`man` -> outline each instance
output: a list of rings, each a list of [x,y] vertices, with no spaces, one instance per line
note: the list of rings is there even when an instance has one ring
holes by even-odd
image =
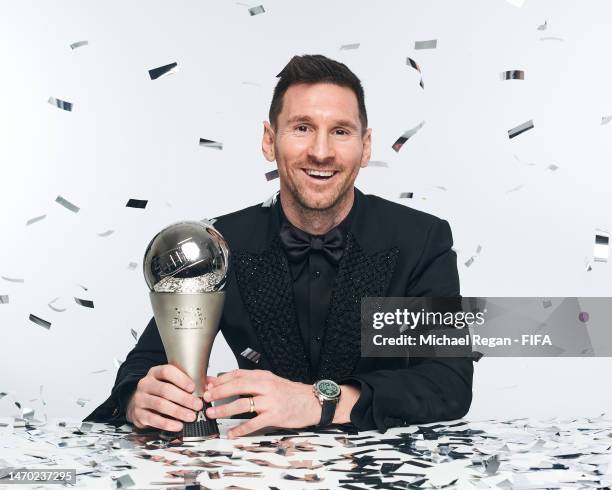
[[[280,185],[278,199],[218,218],[214,225],[228,241],[231,257],[226,288],[226,301],[220,327],[241,368],[216,378],[210,376],[204,397],[208,402],[239,395],[234,402],[209,408],[205,415],[217,419],[255,411],[257,415],[231,430],[228,437],[238,437],[268,426],[296,428],[333,423],[353,423],[358,429],[385,429],[391,426],[461,418],[471,406],[473,366],[470,358],[360,358],[360,303],[362,297],[407,296],[458,297],[459,282],[450,228],[446,220],[373,196],[364,195],[353,186],[359,170],[367,165],[371,154],[371,139],[361,82],[345,65],[318,55],[295,56],[279,75],[263,136],[262,148],[266,160],[277,163]],[[129,421],[139,428],[152,427],[178,432],[184,421],[193,421],[203,402],[192,395],[193,381],[176,367],[169,365],[153,318],[119,370],[110,398],[84,420],[121,424]],[[257,364],[239,354],[249,347],[262,355]],[[313,391],[313,382],[331,380],[316,387],[333,400]]]

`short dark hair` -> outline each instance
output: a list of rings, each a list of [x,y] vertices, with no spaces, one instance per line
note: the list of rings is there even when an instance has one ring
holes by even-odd
[[[282,109],[284,95],[290,86],[303,83],[308,84],[329,83],[348,88],[354,92],[357,98],[360,122],[362,127],[362,131],[366,130],[368,126],[367,114],[365,105],[363,88],[360,79],[344,64],[321,55],[304,55],[300,56],[294,56],[277,76],[279,80],[274,90],[269,112],[269,119],[272,126],[276,127],[277,119]]]

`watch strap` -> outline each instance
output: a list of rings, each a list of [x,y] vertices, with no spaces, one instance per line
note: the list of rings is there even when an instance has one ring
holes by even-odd
[[[335,413],[337,402],[336,400],[323,400],[321,404],[322,409],[320,422],[318,426],[322,427],[328,426],[332,423]]]

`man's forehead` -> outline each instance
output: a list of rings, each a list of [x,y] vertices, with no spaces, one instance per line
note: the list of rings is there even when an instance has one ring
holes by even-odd
[[[290,86],[284,95],[282,111],[279,116],[287,122],[293,122],[297,120],[319,118],[349,120],[359,121],[359,109],[356,95],[350,88],[328,83],[319,83],[315,84],[298,84]]]

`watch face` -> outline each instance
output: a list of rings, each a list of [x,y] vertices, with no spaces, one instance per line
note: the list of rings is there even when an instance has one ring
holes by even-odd
[[[322,380],[317,383],[317,388],[320,393],[325,397],[334,398],[338,396],[340,392],[339,386],[334,382],[330,380]]]

